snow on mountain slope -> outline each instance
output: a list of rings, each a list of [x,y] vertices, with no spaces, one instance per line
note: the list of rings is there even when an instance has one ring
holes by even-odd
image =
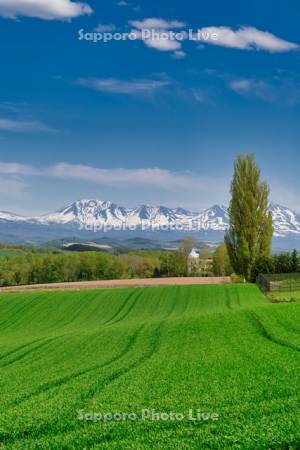
[[[82,228],[87,227],[99,227],[100,230],[102,226],[114,228],[120,227],[133,229],[134,227],[147,229],[151,227],[152,229],[165,227],[169,228],[173,227],[178,230],[182,229],[195,231],[212,229],[213,230],[224,231],[228,224],[228,215],[225,207],[216,205],[199,213],[194,213],[190,211],[180,208],[173,209],[161,206],[142,205],[136,208],[128,208],[120,207],[108,201],[90,200],[81,200],[73,203],[55,213],[48,214],[43,216],[29,219],[45,225],[57,224],[66,225],[74,225]]]
[[[126,208],[110,202],[91,199],[83,199],[70,204],[56,212],[36,217],[24,217],[6,212],[0,212],[0,223],[24,223],[42,225],[47,227],[56,226],[66,226],[88,231],[95,230],[100,231],[106,228],[127,230],[142,229],[160,230],[193,231],[215,231],[224,233],[228,226],[229,220],[226,206],[215,205],[200,212],[192,212],[182,208],[173,209],[162,206],[141,205],[135,208]],[[269,205],[273,216],[276,237],[295,236],[300,236],[300,215],[288,208],[272,203]]]
[[[25,222],[29,219],[27,217],[21,216],[8,212],[4,211],[0,211],[0,221],[13,222]]]
[[[214,205],[213,207],[207,209],[196,215],[196,216],[193,220],[195,227],[206,230],[225,231],[228,226],[229,222],[229,218],[227,210],[225,206]]]
[[[271,202],[270,207],[270,211],[272,212],[274,229],[275,229],[275,236],[279,237],[283,237],[286,235],[300,235],[300,215],[296,213],[288,208]]]
[[[45,225],[54,223],[64,225],[68,224],[92,226],[108,223],[115,225],[121,224],[128,212],[127,208],[118,207],[117,205],[107,201],[93,200],[88,200],[84,199],[84,200],[77,201],[67,206],[56,212],[34,218],[35,221]]]

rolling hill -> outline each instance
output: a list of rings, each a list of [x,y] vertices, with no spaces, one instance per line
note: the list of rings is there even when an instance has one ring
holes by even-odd
[[[300,448],[299,402],[300,364],[299,303],[274,305],[266,302],[256,287],[251,285],[228,285],[224,286],[182,286],[91,291],[14,293],[0,295],[0,349],[1,383],[0,438],[2,448],[13,450],[20,449],[121,449],[176,448],[180,449],[219,448],[256,450]],[[202,412],[199,420],[190,419],[189,410]],[[126,414],[125,419],[112,419],[112,414]],[[180,419],[170,419],[170,413],[180,414]],[[153,414],[164,414],[165,419],[157,420]],[[146,418],[142,415],[143,409],[148,411]],[[128,414],[134,414],[134,419],[128,419]]]

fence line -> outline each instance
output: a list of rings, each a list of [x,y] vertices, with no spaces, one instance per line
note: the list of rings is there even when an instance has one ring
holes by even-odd
[[[256,281],[259,287],[264,291],[270,292],[275,291],[280,291],[284,292],[300,290],[300,273],[290,273],[288,274],[259,274]]]

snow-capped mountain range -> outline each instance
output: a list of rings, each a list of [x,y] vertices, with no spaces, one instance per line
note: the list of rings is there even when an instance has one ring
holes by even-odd
[[[126,208],[110,202],[91,199],[87,199],[74,202],[56,212],[36,217],[26,217],[6,212],[0,212],[0,224],[5,225],[9,231],[9,225],[17,225],[21,227],[36,226],[49,229],[56,227],[81,231],[126,231],[142,230],[147,231],[172,231],[215,232],[224,233],[229,223],[227,208],[221,205],[215,205],[199,212],[194,212],[181,208],[172,209],[162,206],[143,205],[135,208]],[[300,237],[300,215],[286,207],[271,203],[270,207],[273,217],[276,237]]]

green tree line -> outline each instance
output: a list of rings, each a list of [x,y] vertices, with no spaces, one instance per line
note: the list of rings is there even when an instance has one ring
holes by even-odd
[[[16,256],[6,257],[0,258],[0,285],[3,286],[44,283],[82,281],[104,280],[109,279],[117,279],[183,276],[187,276],[186,258],[181,252],[141,252],[124,254],[118,256],[100,252],[77,252],[72,254],[66,253],[46,253],[42,254],[26,253]]]

